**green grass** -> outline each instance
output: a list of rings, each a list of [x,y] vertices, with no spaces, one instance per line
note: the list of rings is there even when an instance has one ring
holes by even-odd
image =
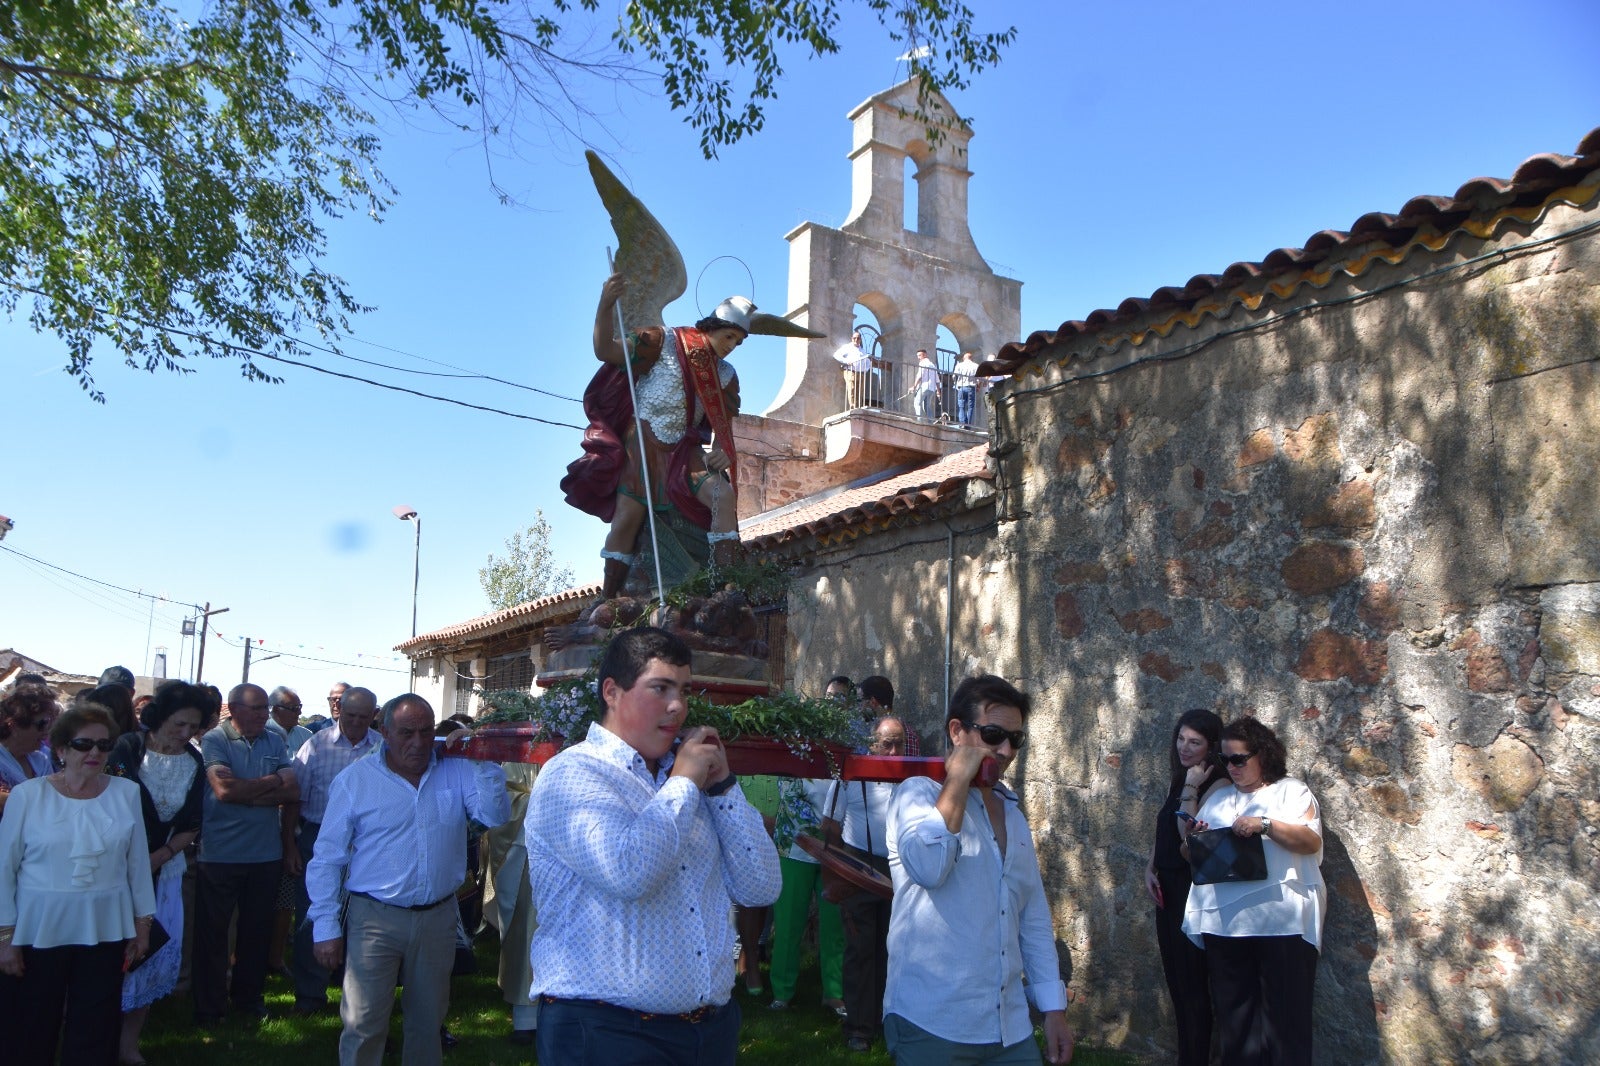
[[[207,1066],[223,1061],[243,1061],[255,1066],[313,1066],[336,1062],[340,1025],[336,1012],[306,1019],[292,1014],[293,989],[287,980],[273,976],[268,982],[267,1005],[274,1017],[261,1025],[230,1019],[210,1031],[192,1025],[192,999],[187,995],[170,996],[153,1007],[141,1046],[151,1066]],[[791,1009],[779,1013],[766,1008],[771,996],[751,997],[737,984],[737,996],[743,1013],[740,1066],[799,1066],[803,1064],[888,1066],[890,1058],[880,1041],[868,1054],[852,1053],[843,1046],[837,1016],[820,1005],[820,984],[814,960],[807,960]],[[448,1026],[461,1045],[446,1054],[446,1066],[524,1066],[535,1061],[532,1047],[511,1046],[506,1037],[510,1030],[509,1012],[495,981],[498,941],[489,932],[477,945],[479,973],[453,979]],[[1078,1048],[1073,1059],[1074,1066],[1134,1066],[1136,1058],[1111,1050]],[[391,1036],[397,1050],[401,1039],[401,1019],[397,1009],[391,1021]],[[330,989],[330,999],[337,1003],[338,989]]]

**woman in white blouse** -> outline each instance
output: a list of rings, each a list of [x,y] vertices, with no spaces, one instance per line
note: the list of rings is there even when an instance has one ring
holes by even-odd
[[[1221,748],[1232,785],[1213,789],[1196,813],[1191,799],[1182,806],[1196,817],[1191,832],[1229,826],[1238,837],[1261,837],[1267,865],[1267,879],[1192,886],[1182,930],[1204,949],[1223,1060],[1233,1066],[1301,1066],[1312,1061],[1312,999],[1327,897],[1321,873],[1322,835],[1319,804],[1304,782],[1286,776],[1286,752],[1276,733],[1253,717],[1243,717],[1223,727]]]
[[[123,967],[145,953],[155,901],[137,785],[104,775],[116,728],[109,711],[88,703],[62,713],[50,733],[51,747],[63,764],[62,771],[29,780],[13,790],[0,826],[0,1032],[5,1033],[7,1066],[46,1066],[56,1059],[58,1033],[62,1034],[61,1062],[108,1063],[116,1060]]]
[[[32,778],[49,774],[52,769],[48,753],[41,746],[60,710],[50,690],[43,685],[21,684],[0,701],[0,815],[8,798],[9,790]]]

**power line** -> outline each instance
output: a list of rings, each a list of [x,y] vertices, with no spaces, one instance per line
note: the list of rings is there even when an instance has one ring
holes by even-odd
[[[409,671],[396,668],[375,666],[371,664],[339,661],[304,655],[283,650],[277,647],[269,648],[275,655],[330,665],[358,669],[397,673],[408,673]],[[211,630],[217,639],[230,646],[241,649],[248,643],[250,638],[243,638],[242,642],[237,643],[227,638],[212,626]]]
[[[32,556],[0,543],[0,549],[22,558],[76,578],[132,595],[153,600],[175,603],[201,610],[198,605],[138,590],[131,589],[85,575]]]

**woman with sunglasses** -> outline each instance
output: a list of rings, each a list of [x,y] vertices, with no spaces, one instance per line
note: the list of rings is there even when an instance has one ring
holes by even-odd
[[[149,867],[155,883],[155,916],[170,938],[124,980],[121,996],[122,1021],[117,1060],[124,1066],[141,1066],[144,1062],[138,1043],[151,1004],[174,991],[179,977],[185,919],[181,883],[186,868],[185,851],[198,837],[206,779],[199,751],[188,742],[198,731],[207,707],[207,695],[197,686],[173,679],[162,684],[140,715],[146,733],[132,732],[119,736],[108,763],[108,774],[131,781],[139,790]]]
[[[1146,889],[1156,906],[1155,917],[1158,946],[1176,1020],[1179,1066],[1205,1066],[1209,1062],[1212,1025],[1212,1012],[1206,967],[1206,955],[1183,934],[1182,925],[1192,882],[1189,862],[1181,852],[1182,837],[1178,808],[1186,803],[1191,811],[1227,778],[1218,759],[1223,721],[1209,709],[1190,709],[1178,719],[1169,748],[1170,768],[1169,789],[1158,815],[1154,843],[1145,874]]]
[[[123,969],[144,955],[156,907],[137,784],[104,775],[117,729],[110,712],[95,704],[79,704],[57,718],[49,739],[63,770],[29,780],[13,790],[0,829],[0,1033],[5,1033],[7,1066],[45,1066],[55,1060],[59,1033],[63,1063],[109,1063],[116,1060]]]
[[[0,817],[9,797],[9,791],[25,781],[51,773],[50,755],[41,748],[59,709],[51,691],[43,685],[23,684],[0,700]]]
[[[1188,898],[1183,928],[1191,940],[1205,949],[1210,990],[1224,1061],[1233,1066],[1298,1066],[1312,1060],[1312,999],[1326,904],[1325,886],[1320,872],[1322,833],[1319,804],[1305,783],[1286,775],[1286,749],[1273,731],[1253,717],[1243,717],[1223,727],[1222,756],[1232,785],[1213,790],[1195,814],[1192,833],[1228,826],[1237,837],[1261,837],[1267,865],[1267,879],[1195,885]]]

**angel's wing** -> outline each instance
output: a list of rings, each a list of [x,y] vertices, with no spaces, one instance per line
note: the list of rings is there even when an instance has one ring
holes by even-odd
[[[757,312],[751,316],[749,332],[753,335],[764,335],[784,337],[810,338],[814,339],[826,337],[825,333],[809,330],[783,317],[766,313]]]
[[[665,307],[684,294],[687,287],[686,269],[676,245],[658,221],[606,166],[593,151],[585,151],[586,156],[596,189],[610,216],[618,241],[614,270],[630,282],[621,298],[624,326],[629,330],[663,324]]]

